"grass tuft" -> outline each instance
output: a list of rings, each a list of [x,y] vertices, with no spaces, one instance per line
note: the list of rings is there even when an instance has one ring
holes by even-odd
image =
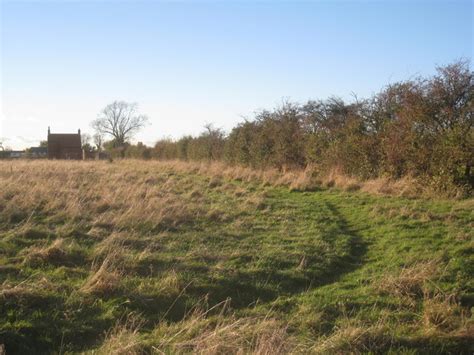
[[[80,291],[87,294],[91,294],[104,297],[107,296],[111,296],[117,293],[121,288],[121,279],[124,273],[117,264],[117,259],[120,258],[119,254],[113,253],[109,253],[103,260],[97,270],[93,271],[81,288]],[[93,264],[92,269],[94,270],[95,266]]]
[[[140,337],[140,331],[143,325],[143,320],[133,314],[129,314],[123,322],[118,322],[111,330],[107,332],[105,339],[100,348],[92,352],[94,354],[98,354],[129,355],[139,355],[144,353]]]

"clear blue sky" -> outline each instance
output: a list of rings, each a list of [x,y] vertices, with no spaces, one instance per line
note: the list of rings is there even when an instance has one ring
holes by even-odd
[[[90,131],[89,123],[105,105],[116,99],[139,103],[141,111],[149,116],[152,124],[136,138],[149,144],[164,136],[178,137],[185,133],[198,134],[205,122],[213,122],[218,126],[228,130],[245,116],[250,118],[255,110],[274,107],[284,98],[300,101],[334,95],[349,98],[352,91],[363,97],[379,91],[386,84],[418,75],[434,74],[435,66],[449,63],[459,58],[473,59],[473,1],[303,1],[74,1],[15,1],[1,0],[1,112],[0,137],[13,149],[32,145],[45,138],[47,127],[51,126],[54,131]]]

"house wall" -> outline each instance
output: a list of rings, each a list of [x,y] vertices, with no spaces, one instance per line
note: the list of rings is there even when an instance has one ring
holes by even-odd
[[[49,134],[48,137],[48,159],[60,159],[79,160],[83,160],[83,154],[81,145],[80,140],[80,135],[53,135]]]

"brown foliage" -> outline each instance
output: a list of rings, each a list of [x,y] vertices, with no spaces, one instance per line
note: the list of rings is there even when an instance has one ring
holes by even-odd
[[[474,176],[471,168],[474,163],[474,128],[473,123],[474,101],[474,76],[467,61],[459,61],[453,64],[438,68],[438,74],[429,78],[420,78],[390,85],[371,98],[348,103],[335,97],[325,100],[310,101],[303,105],[285,102],[274,110],[259,112],[253,121],[245,121],[234,128],[226,138],[221,131],[208,126],[206,131],[198,137],[185,137],[177,141],[163,140],[156,144],[153,154],[156,158],[207,161],[223,160],[232,165],[243,166],[266,170],[272,168],[285,173],[289,170],[303,170],[309,166],[324,177],[334,170],[338,171],[338,175],[360,180],[375,179],[386,179],[395,180],[407,177],[423,180],[425,187],[452,195],[459,195],[470,193],[474,187]],[[298,189],[309,184],[300,176],[298,180],[293,178],[292,189]],[[356,190],[362,187],[357,181],[343,186],[349,190]],[[328,185],[338,184],[328,180]]]

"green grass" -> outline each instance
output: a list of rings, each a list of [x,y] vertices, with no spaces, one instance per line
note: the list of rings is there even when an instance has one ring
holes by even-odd
[[[48,180],[62,193],[52,196],[34,186],[18,188],[19,181],[5,172],[0,174],[0,181],[6,188],[0,194],[0,342],[6,345],[7,353],[30,353],[79,352],[97,349],[107,353],[107,340],[137,342],[128,352],[183,352],[207,349],[196,345],[210,340],[198,336],[206,330],[214,330],[212,341],[220,340],[217,352],[234,351],[223,331],[240,327],[245,351],[258,351],[258,332],[263,332],[270,318],[276,329],[284,329],[282,352],[347,352],[472,353],[472,308],[474,304],[473,201],[426,200],[381,196],[334,190],[307,192],[290,191],[286,188],[212,178],[193,173],[175,172],[150,163],[101,165],[97,172],[92,165],[71,165],[68,183],[62,185],[59,163],[51,167],[33,166],[30,179],[38,179],[36,187]],[[104,184],[121,175],[122,186],[94,198],[93,184]],[[404,294],[403,288],[408,281],[397,279],[404,270],[412,270],[414,294]],[[75,190],[85,192],[72,208],[65,199]],[[137,204],[129,206],[124,194],[144,194]],[[433,264],[433,273],[416,280],[417,269],[422,270]],[[100,287],[90,279],[102,264],[103,270]],[[56,248],[47,249],[58,238],[62,239]],[[155,210],[166,211],[159,218],[153,214]],[[131,208],[145,208],[142,216]],[[402,283],[393,286],[392,278]]]

